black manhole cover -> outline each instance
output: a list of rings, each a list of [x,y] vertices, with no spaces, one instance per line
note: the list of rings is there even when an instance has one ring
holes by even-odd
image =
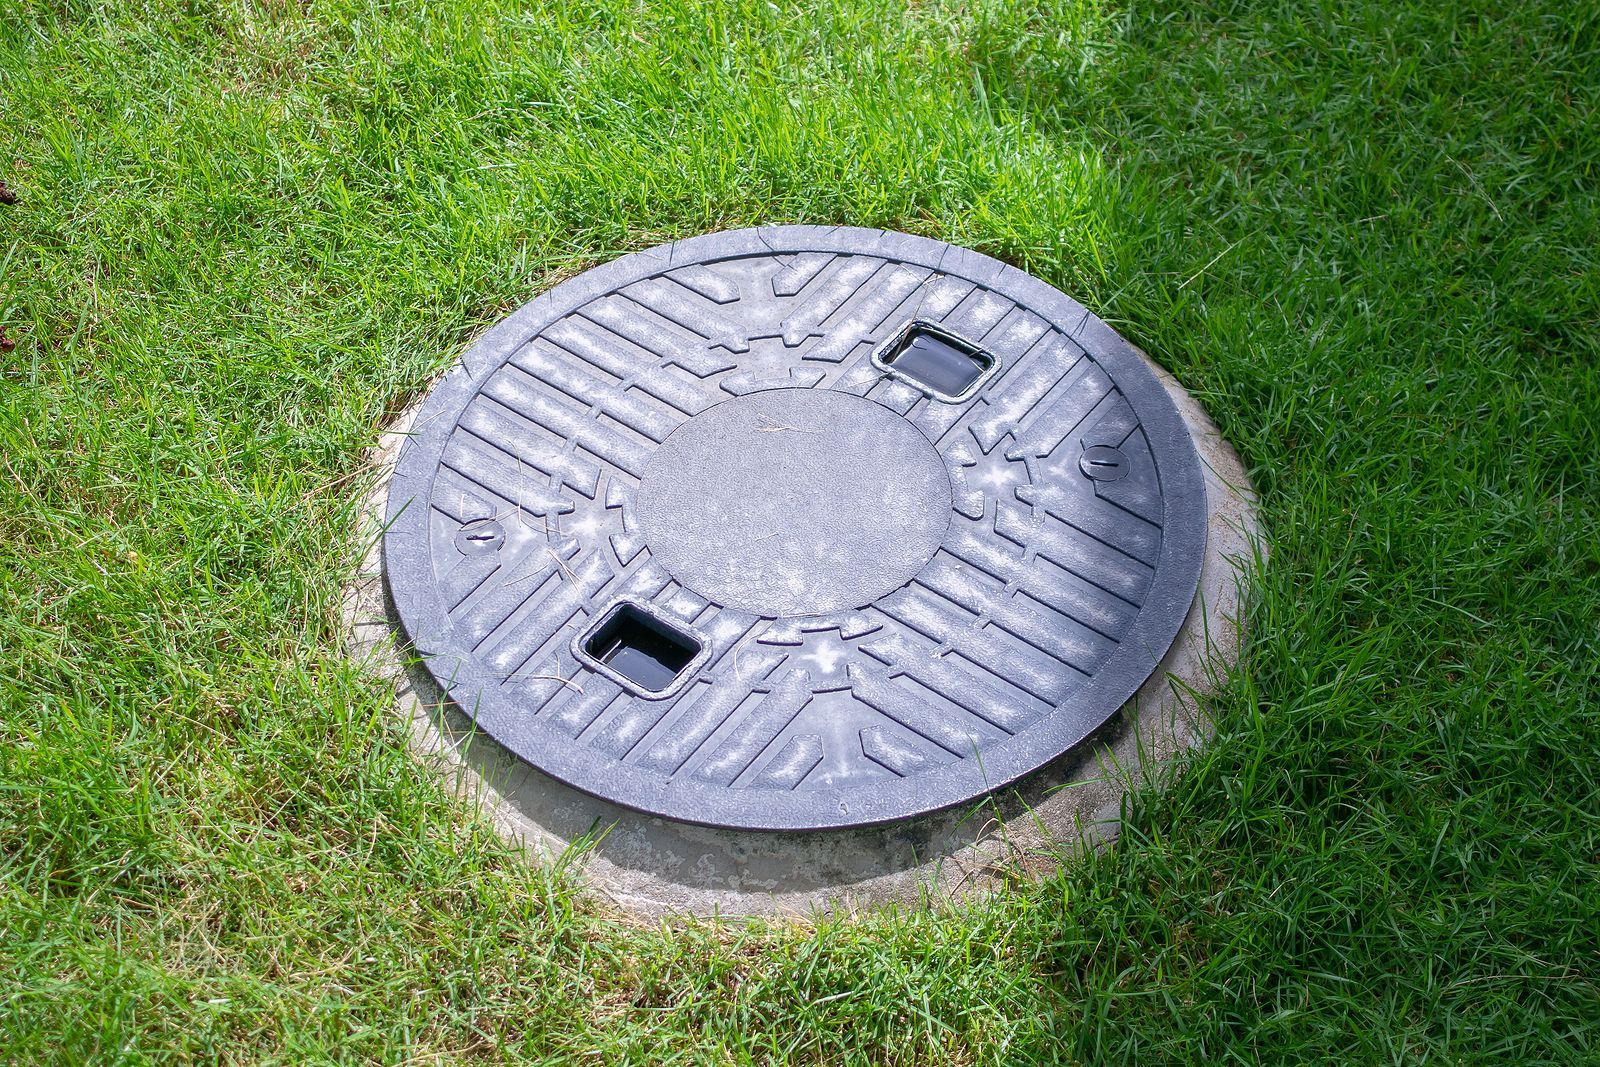
[[[424,402],[393,476],[385,548],[387,579],[403,625],[430,672],[482,729],[520,757],[581,790],[672,819],[747,829],[813,829],[898,820],[984,795],[1054,760],[1108,719],[1150,674],[1171,643],[1196,591],[1207,518],[1198,457],[1172,402],[1138,355],[1101,321],[1055,289],[993,259],[931,240],[871,230],[782,227],[709,235],[622,258],[554,288],[493,329]]]

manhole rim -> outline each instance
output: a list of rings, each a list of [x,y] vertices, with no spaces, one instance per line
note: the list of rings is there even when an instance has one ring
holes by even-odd
[[[426,495],[441,455],[468,403],[514,351],[562,317],[602,295],[681,266],[754,256],[820,252],[871,256],[950,274],[1001,293],[1077,342],[1114,383],[1136,415],[1154,456],[1162,497],[1162,539],[1152,583],[1135,618],[1113,655],[1073,694],[1074,717],[1054,713],[984,750],[981,759],[957,761],[934,771],[851,793],[848,807],[832,789],[764,795],[669,779],[640,768],[599,773],[567,737],[537,721],[524,724],[539,746],[518,745],[489,730],[510,752],[539,751],[530,764],[576,789],[652,816],[702,825],[749,831],[833,830],[870,826],[931,814],[996,792],[1059,759],[1110,720],[1150,677],[1177,635],[1196,593],[1207,535],[1205,490],[1198,452],[1174,402],[1135,349],[1083,305],[1043,281],[976,251],[913,235],[853,227],[780,226],[704,234],[620,257],[554,286],[491,328],[450,368],[424,399],[388,485],[383,546],[384,580],[413,654],[427,660],[441,639],[424,624],[431,618],[446,618],[425,548],[427,509],[407,506]],[[458,655],[443,675],[455,683],[449,689],[495,700],[498,679],[467,655]],[[475,720],[477,708],[455,700]]]

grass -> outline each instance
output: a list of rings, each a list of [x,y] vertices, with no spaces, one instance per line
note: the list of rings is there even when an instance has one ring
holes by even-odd
[[[549,1060],[730,1063],[1271,1062],[1600,1063],[1600,18],[1573,2],[1097,0],[761,3],[276,0],[17,0],[0,11],[0,175],[19,199],[0,208],[0,488],[0,1056],[6,1062]],[[564,275],[657,240],[780,220],[877,225],[935,235],[1004,257],[1082,298],[1179,375],[1237,444],[1261,491],[1273,555],[1259,582],[1243,671],[1215,706],[1218,736],[1169,786],[1131,801],[1121,844],[962,914],[885,916],[809,927],[628,924],[575,891],[566,871],[529,871],[407,756],[384,690],[341,657],[336,607],[353,525],[351,478],[362,448],[490,322]]]

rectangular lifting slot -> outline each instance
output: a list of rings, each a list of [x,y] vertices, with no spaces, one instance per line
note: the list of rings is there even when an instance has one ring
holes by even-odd
[[[886,346],[873,356],[873,362],[894,376],[907,381],[940,400],[958,402],[970,398],[980,383],[996,365],[996,360],[978,347],[937,326],[915,321]]]
[[[702,649],[700,643],[664,620],[631,603],[621,602],[582,643],[581,648],[586,657],[648,693],[661,693],[671,688]]]

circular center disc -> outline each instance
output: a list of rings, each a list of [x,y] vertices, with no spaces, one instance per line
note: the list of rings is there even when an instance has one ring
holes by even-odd
[[[950,521],[951,487],[943,460],[923,433],[902,417],[872,401],[846,393],[805,389],[781,389],[755,393],[713,406],[679,427],[648,461],[638,496],[639,523],[651,552],[679,582],[714,603],[768,617],[815,615],[866,605],[910,581],[940,546]]]

